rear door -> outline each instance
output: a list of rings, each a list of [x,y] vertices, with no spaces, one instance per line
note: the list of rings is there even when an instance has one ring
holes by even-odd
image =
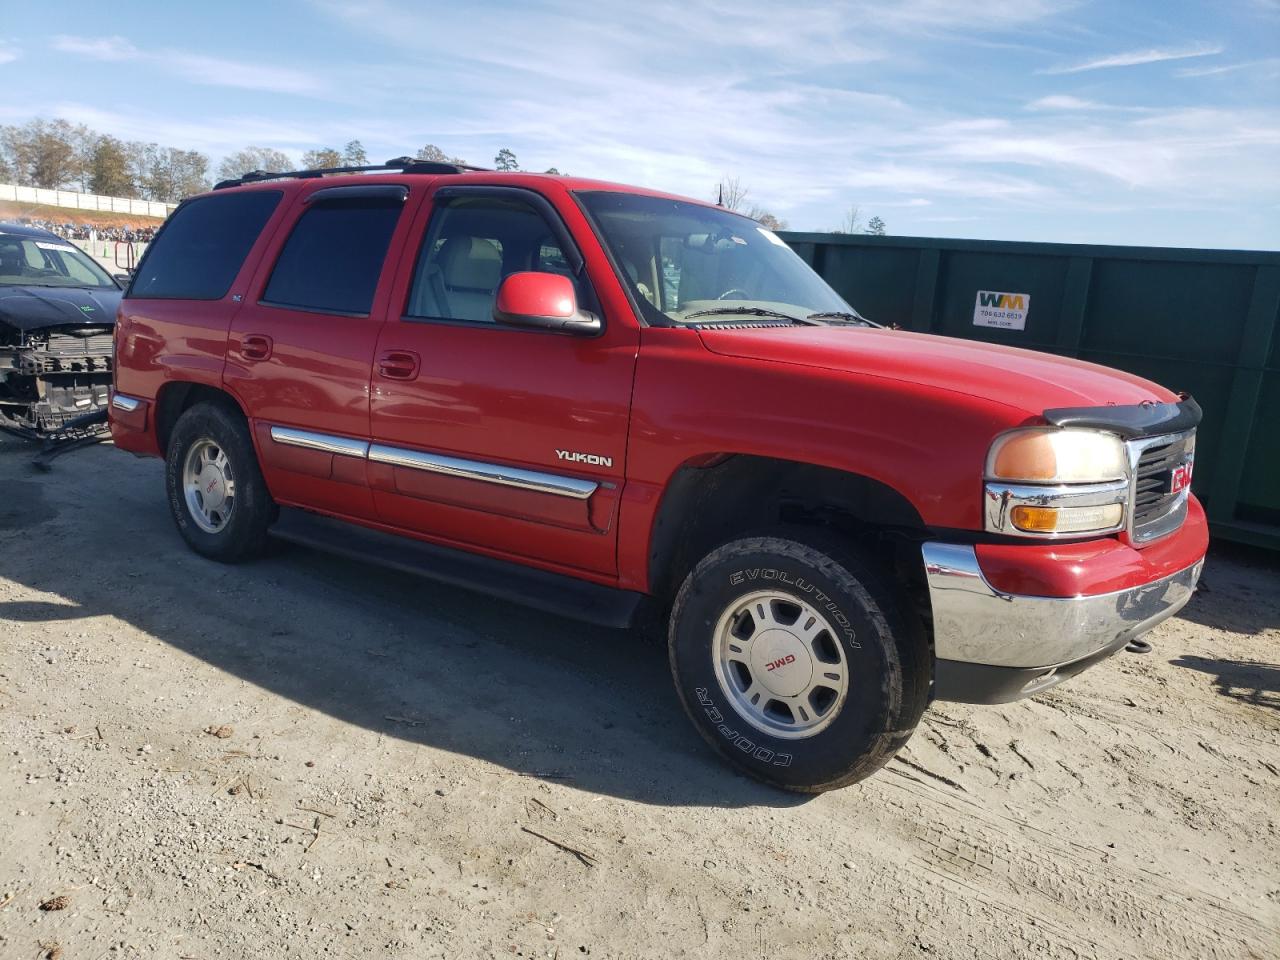
[[[239,309],[257,264],[287,213],[283,191],[272,189],[218,191],[186,201],[172,214],[146,252],[122,302],[115,337],[116,350],[115,389],[126,394],[154,400],[168,381],[196,382],[213,387],[221,386],[227,337],[232,315]],[[132,449],[146,449],[138,438],[116,431],[122,445]]]
[[[384,269],[389,250],[399,249],[410,218],[404,215],[411,191],[407,185],[383,183],[324,187],[321,182],[298,196],[291,218],[274,250],[265,256],[245,302],[232,321],[224,377],[227,388],[239,397],[249,414],[265,477],[275,500],[334,514],[369,519],[375,514],[366,476],[366,455],[369,438],[369,381],[378,329],[385,315],[389,284]]]
[[[450,185],[440,188],[416,218],[388,319],[377,344],[371,399],[370,482],[379,516],[385,522],[438,540],[565,569],[607,575],[616,573],[616,522],[624,475],[629,408],[639,330],[619,317],[604,316],[604,330],[593,338],[499,325],[491,318],[496,291],[504,276],[523,270],[560,272],[574,279],[580,304],[596,313],[601,309],[578,247],[554,207],[539,193],[514,187]]]

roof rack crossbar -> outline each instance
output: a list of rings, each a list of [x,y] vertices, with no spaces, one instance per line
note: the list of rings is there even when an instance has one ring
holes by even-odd
[[[346,174],[393,170],[413,174],[453,174],[485,169],[466,164],[431,161],[406,156],[390,159],[383,164],[321,168],[304,170],[276,172],[258,170],[246,172],[239,177],[218,182],[213,189],[217,190],[246,184],[278,179],[311,179],[333,174]]]

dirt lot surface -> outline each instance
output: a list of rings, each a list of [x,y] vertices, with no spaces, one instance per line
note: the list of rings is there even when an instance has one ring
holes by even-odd
[[[868,782],[814,799],[788,796],[741,779],[716,762],[680,713],[660,648],[638,636],[592,628],[296,548],[242,568],[212,565],[185,550],[165,513],[161,466],[103,447],[69,454],[48,477],[27,469],[28,449],[0,440],[0,958],[495,957],[1239,958],[1280,957],[1280,567],[1256,555],[1215,551],[1205,576],[1209,589],[1152,636],[1153,654],[1121,654],[1053,693],[1003,708],[934,707],[902,757]]]

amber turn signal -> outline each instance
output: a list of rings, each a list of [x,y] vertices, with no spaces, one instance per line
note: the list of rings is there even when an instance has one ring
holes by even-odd
[[[1091,532],[1112,529],[1119,526],[1123,516],[1123,506],[1119,503],[1099,506],[1049,507],[1044,506],[1020,505],[1013,507],[1010,513],[1010,520],[1017,529],[1027,533],[1065,534]]]
[[[1059,509],[1052,507],[1041,507],[1020,505],[1013,508],[1011,512],[1011,520],[1017,528],[1026,532],[1053,532],[1057,529]]]

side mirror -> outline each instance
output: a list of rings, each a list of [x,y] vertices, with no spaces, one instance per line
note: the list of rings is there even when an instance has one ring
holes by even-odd
[[[131,279],[132,271],[129,272],[112,274],[112,277],[120,288],[123,289],[128,286]]]
[[[578,308],[572,280],[560,274],[533,272],[519,272],[509,275],[500,285],[494,305],[493,316],[496,322],[514,326],[531,327],[588,336],[598,333],[603,328],[599,318]]]

